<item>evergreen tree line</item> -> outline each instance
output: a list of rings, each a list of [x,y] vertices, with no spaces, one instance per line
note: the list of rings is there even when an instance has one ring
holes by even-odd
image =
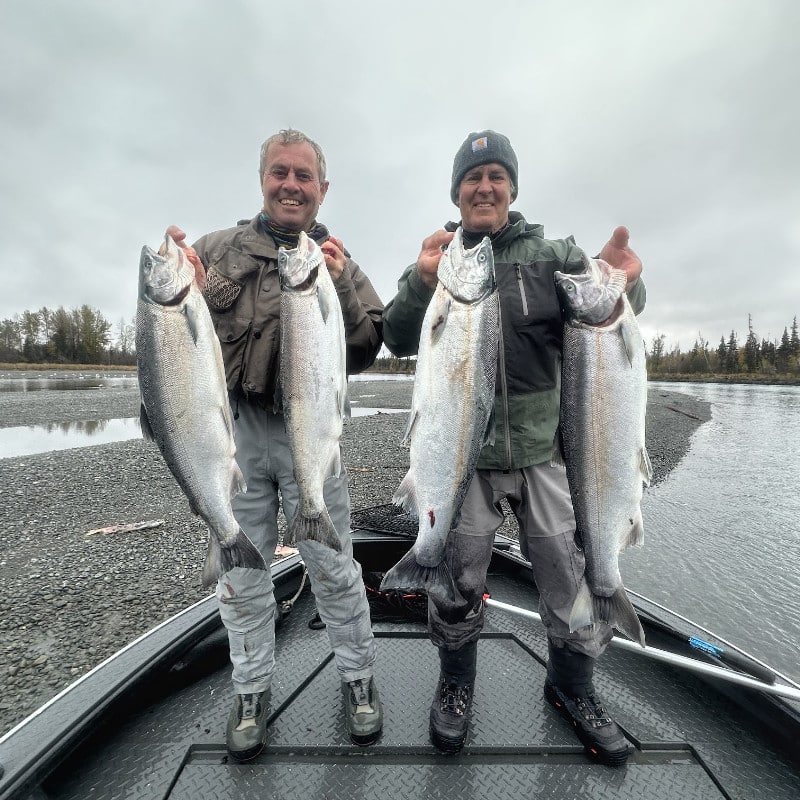
[[[134,338],[134,326],[121,319],[112,337],[112,324],[106,320],[100,311],[85,305],[69,311],[62,307],[52,310],[44,307],[37,311],[26,311],[11,318],[0,321],[0,363],[60,364],[134,365],[136,361]]]
[[[121,318],[112,334],[112,325],[99,310],[84,305],[73,310],[41,308],[37,311],[27,311],[0,322],[0,363],[136,365],[135,326]],[[796,316],[790,328],[785,328],[779,341],[759,340],[752,326],[752,319],[748,319],[748,335],[743,345],[739,344],[736,333],[732,330],[727,340],[723,335],[715,349],[702,336],[698,336],[692,348],[684,354],[677,346],[667,353],[665,334],[655,336],[647,350],[648,375],[652,378],[679,376],[723,375],[782,376],[800,377],[800,336]],[[412,374],[415,368],[415,359],[379,356],[371,371]]]
[[[653,378],[681,375],[693,376],[716,375],[787,376],[795,379],[800,378],[800,340],[796,316],[790,328],[785,328],[779,341],[759,340],[752,326],[752,318],[748,317],[748,335],[743,345],[739,344],[736,333],[732,330],[727,340],[722,336],[718,345],[714,349],[702,336],[698,336],[691,350],[684,354],[678,347],[667,353],[663,334],[654,337],[647,353],[648,377]]]

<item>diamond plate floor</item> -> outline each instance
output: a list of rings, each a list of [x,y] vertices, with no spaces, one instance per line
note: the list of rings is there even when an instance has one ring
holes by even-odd
[[[438,672],[438,659],[422,624],[375,624],[378,647],[376,676],[385,707],[384,735],[377,745],[364,749],[351,746],[345,732],[339,682],[324,631],[310,630],[307,624],[314,614],[313,598],[307,589],[278,635],[268,746],[259,758],[245,765],[229,763],[224,746],[224,727],[232,696],[228,668],[217,670],[125,721],[115,737],[93,742],[80,775],[62,775],[46,789],[51,798],[160,798],[178,800],[273,798],[482,798],[619,798],[665,800],[732,798],[795,800],[800,794],[796,773],[762,743],[740,732],[733,709],[695,680],[627,653],[609,650],[598,665],[596,685],[637,749],[625,768],[615,770],[590,763],[564,721],[542,700],[546,646],[541,626],[490,608],[478,655],[478,674],[471,731],[465,750],[458,757],[441,756],[428,741],[428,710]],[[504,576],[490,576],[490,588],[495,599],[530,608],[534,600],[527,586]]]

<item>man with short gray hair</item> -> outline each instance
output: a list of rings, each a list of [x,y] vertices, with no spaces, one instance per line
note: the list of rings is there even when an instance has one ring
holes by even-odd
[[[344,321],[348,373],[359,373],[372,364],[381,346],[381,302],[369,280],[344,247],[315,217],[329,190],[324,154],[318,144],[299,131],[288,129],[269,137],[261,146],[259,170],[264,205],[259,214],[231,228],[204,235],[186,252],[196,267],[221,346],[234,420],[236,453],[248,490],[232,501],[235,518],[269,563],[273,559],[278,538],[277,516],[280,503],[289,524],[296,513],[299,496],[283,413],[275,410],[280,348],[278,247],[295,248],[302,230],[320,246],[341,305]],[[369,746],[380,737],[383,718],[379,693],[373,677],[375,646],[360,565],[354,560],[350,529],[350,503],[345,469],[339,476],[331,475],[324,483],[324,500],[340,543],[340,551],[315,541],[300,541],[297,545],[308,571],[320,618],[325,624],[341,681],[346,724],[352,742]],[[239,762],[254,758],[264,747],[274,660],[276,607],[270,571],[235,568],[221,576],[217,585],[220,615],[228,633],[235,696],[226,731],[228,752]],[[185,233],[173,226],[167,231],[185,248]]]

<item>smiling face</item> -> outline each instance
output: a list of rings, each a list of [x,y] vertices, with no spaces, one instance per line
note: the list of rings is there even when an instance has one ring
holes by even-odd
[[[465,174],[459,185],[458,203],[461,214],[463,227],[465,231],[492,233],[501,229],[508,221],[509,207],[512,201],[512,186],[509,174],[505,167],[500,164],[490,163],[473,168]]]
[[[308,142],[284,144],[274,142],[268,146],[261,183],[264,200],[263,210],[278,225],[297,232],[308,229],[315,219],[328,188],[328,181],[320,182],[318,160],[314,149]]]

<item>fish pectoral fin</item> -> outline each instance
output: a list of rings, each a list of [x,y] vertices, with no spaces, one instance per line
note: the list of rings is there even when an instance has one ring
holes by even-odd
[[[335,452],[331,460],[330,465],[330,474],[338,478],[341,474],[342,467],[341,456],[341,450],[337,447]]]
[[[202,323],[197,312],[192,305],[187,303],[184,307],[184,312],[186,317],[189,330],[194,344],[197,344]]]
[[[561,434],[561,429],[559,425],[556,430],[554,438],[553,447],[551,455],[551,466],[560,466],[564,467],[566,466],[563,454],[563,440]]]
[[[330,316],[331,316],[332,310],[330,303],[325,293],[323,293],[317,286],[317,299],[323,321],[326,325]],[[337,296],[336,302],[339,302]]]
[[[620,330],[628,361],[630,366],[633,366],[634,356],[638,348],[641,349],[641,344],[635,340],[639,335],[638,328],[634,329],[632,325],[622,324]]]
[[[144,439],[148,441],[155,441],[155,437],[144,404],[140,404],[140,426],[142,433]]]
[[[643,521],[641,508],[638,508],[635,515],[631,521],[631,527],[628,536],[621,549],[624,549],[631,546],[640,547],[643,545],[644,539]]]
[[[231,475],[231,483],[230,496],[232,499],[235,495],[247,492],[247,488],[244,476],[238,464],[234,460]]]
[[[342,418],[349,419],[351,418],[351,407],[348,393],[345,391],[338,396],[339,406]]]
[[[431,345],[435,345],[440,339],[446,326],[451,306],[452,300],[443,293],[437,293],[434,297],[433,303],[435,303],[430,332],[430,341]]]
[[[495,443],[496,435],[496,418],[493,404],[488,416],[486,425],[482,439],[482,446],[491,445],[492,447]]]
[[[419,512],[416,494],[416,487],[412,473],[409,471],[404,477],[394,494],[392,502],[401,507],[407,512],[418,516]]]
[[[415,425],[419,417],[418,411],[413,407],[408,420],[408,421],[405,433],[401,442],[402,446],[409,446]]]
[[[645,485],[650,486],[653,476],[653,470],[647,449],[644,446],[640,451],[640,472]]]
[[[229,435],[233,438],[234,432],[233,419],[230,407],[230,405],[226,403],[225,405],[221,406],[219,410],[222,416],[224,426]]]

